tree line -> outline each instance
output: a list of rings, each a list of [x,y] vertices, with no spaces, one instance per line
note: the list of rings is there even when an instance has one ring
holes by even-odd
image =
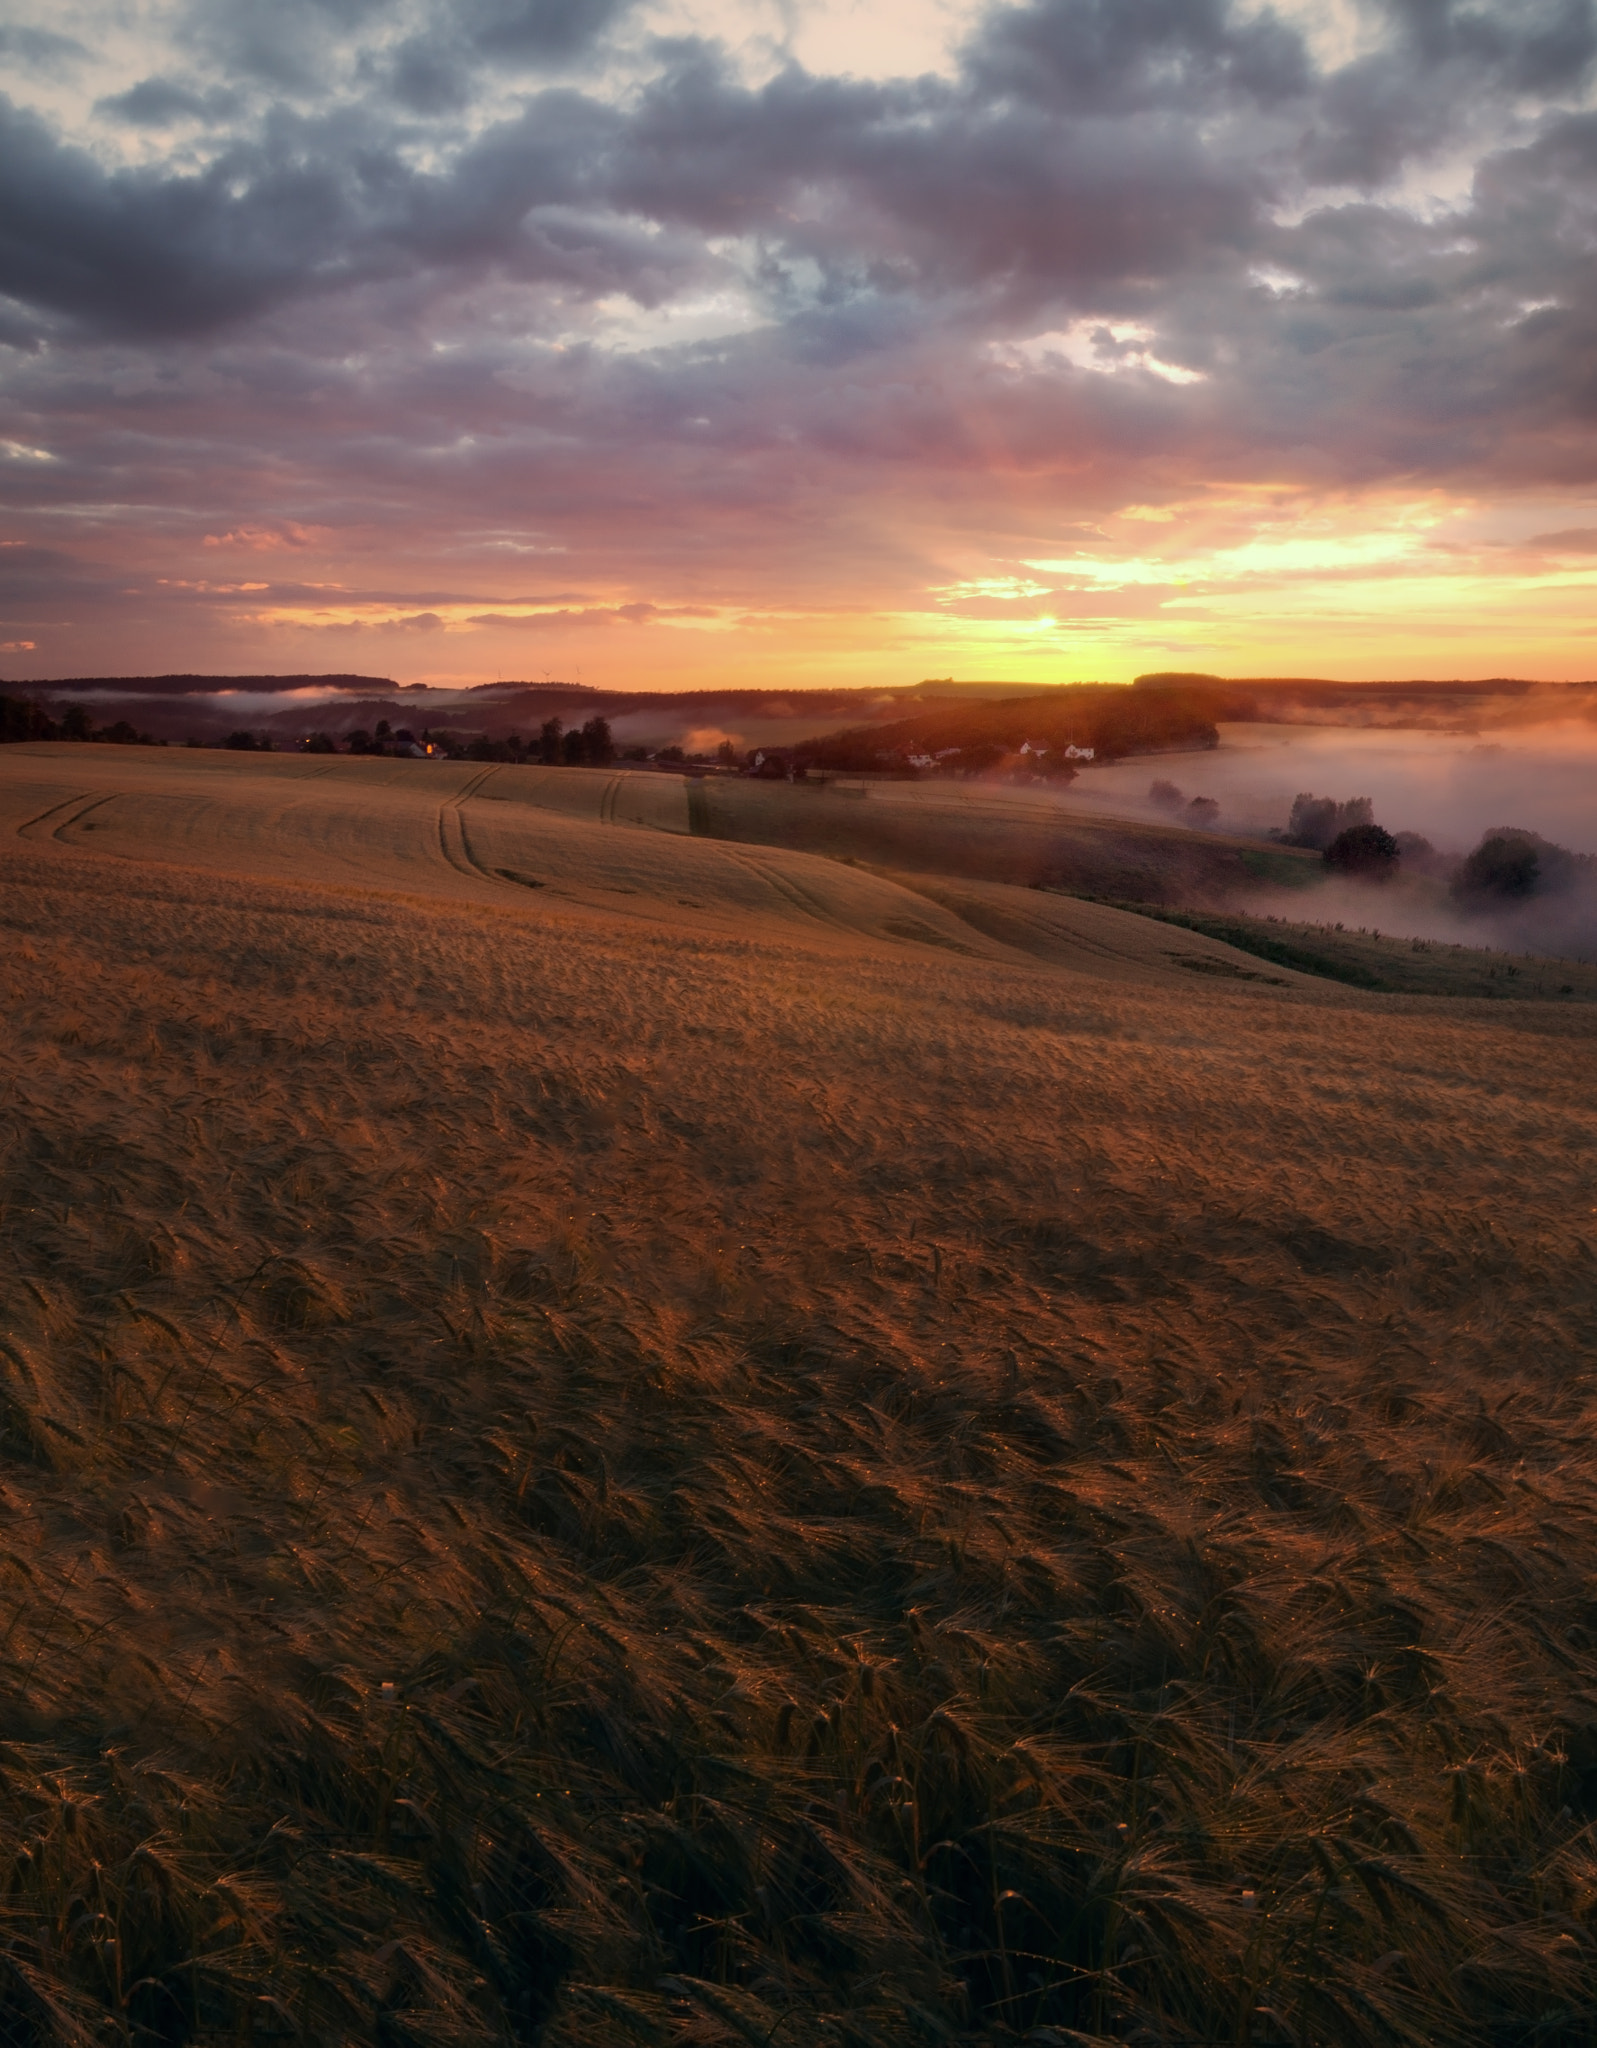
[[[515,731],[503,738],[391,727],[389,720],[379,720],[372,730],[356,727],[340,737],[324,731],[287,743],[265,730],[238,729],[211,743],[232,751],[296,751],[313,753],[400,757],[431,750],[452,759],[544,765],[608,766],[618,755],[608,719],[596,716],[568,729],[557,716],[544,721],[536,734],[525,737]],[[0,744],[45,741],[69,741],[151,746],[168,744],[122,719],[98,728],[83,705],[70,703],[56,717],[34,700],[0,694]],[[191,737],[186,745],[198,748],[208,743]]]
[[[122,718],[105,727],[96,728],[84,706],[76,704],[66,706],[58,720],[34,701],[0,694],[0,744],[48,740],[89,741],[128,745],[150,745],[163,744]]]

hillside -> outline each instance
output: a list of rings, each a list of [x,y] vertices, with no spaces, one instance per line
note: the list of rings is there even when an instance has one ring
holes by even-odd
[[[1016,753],[1026,742],[1058,755],[1068,746],[1093,749],[1096,759],[1111,760],[1134,754],[1216,746],[1217,695],[1213,690],[1180,688],[1127,690],[1115,687],[1082,686],[1010,698],[920,709],[907,718],[849,730],[799,745],[796,758],[818,768],[860,772],[900,764],[911,754],[934,756],[951,749],[963,754]]]
[[[1579,2043],[1597,2006],[1597,1713],[1593,1008],[1378,995],[1307,977],[1175,924],[996,881],[889,876],[815,853],[694,834],[686,787],[671,776],[23,745],[0,750],[8,1290],[0,1301],[2,2021],[15,2043],[320,2042],[783,2048],[1246,2041],[1258,2048]]]
[[[173,675],[142,677],[84,677],[0,684],[0,741],[72,738],[49,728],[77,705],[101,732],[121,724],[160,743],[179,744],[191,738],[215,745],[242,728],[288,751],[313,732],[343,737],[356,727],[372,731],[379,723],[446,736],[502,738],[514,731],[530,737],[550,716],[571,723],[602,715],[626,735],[662,745],[731,723],[753,743],[797,740],[847,724],[883,720],[907,705],[1008,694],[1004,685],[929,684],[891,691],[845,688],[774,691],[760,687],[657,691],[600,688],[575,682],[504,681],[472,686],[433,688],[356,675]]]
[[[939,778],[840,786],[733,778],[707,779],[700,787],[703,831],[729,841],[769,844],[921,874],[937,874],[1167,904],[1220,904],[1265,881],[1286,887],[1311,885],[1324,873],[1319,856],[1253,839],[1074,809],[1053,790]]]

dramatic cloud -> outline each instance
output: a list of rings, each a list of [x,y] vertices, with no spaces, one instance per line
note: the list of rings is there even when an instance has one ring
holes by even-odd
[[[1331,12],[1204,0],[1037,0],[979,10],[908,0],[886,60],[847,40],[843,17],[741,0],[648,6],[608,0],[157,0],[135,18],[105,0],[27,1],[0,36],[12,89],[0,103],[0,628],[10,674],[360,665],[363,636],[392,673],[474,679],[537,658],[618,683],[738,674],[892,681],[948,670],[1042,679],[1160,667],[1592,671],[1597,389],[1597,11],[1590,0],[1353,0]]]

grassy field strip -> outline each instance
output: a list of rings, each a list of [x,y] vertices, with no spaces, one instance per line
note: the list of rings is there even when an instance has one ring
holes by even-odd
[[[1184,980],[1196,971],[1262,988],[1287,988],[1320,1001],[1342,991],[1316,977],[1273,965],[1262,975],[1258,956],[1173,924],[1153,924],[1151,920],[1077,898],[997,883],[948,881],[927,876],[899,875],[903,886],[941,905],[974,929],[1017,953],[1058,966],[1107,975],[1143,979],[1151,974]]]
[[[960,945],[971,938],[951,917],[925,914],[925,905],[893,881],[841,863],[776,849],[752,849],[719,841],[600,825],[592,819],[491,802],[475,807],[471,828],[477,857],[484,866],[532,874],[555,894],[632,917],[678,925],[686,921],[751,939],[800,932],[829,947],[895,946],[902,940],[892,927],[914,920],[924,943]]]
[[[684,835],[689,831],[685,778],[658,772],[567,768],[514,767],[501,774],[482,799],[487,802],[542,809],[611,823],[640,825]]]
[[[1416,940],[1383,933],[1233,913],[1161,909],[1153,906],[1120,905],[1171,930],[1187,930],[1204,935],[1298,978],[1297,969],[1335,983],[1379,993],[1502,1001],[1597,1001],[1597,967],[1591,963],[1501,952],[1440,940]],[[1392,907],[1377,896],[1370,902],[1368,916],[1391,915]]]
[[[1152,901],[1215,901],[1265,880],[1284,886],[1312,879],[1320,872],[1316,856],[1223,835],[1192,832],[1151,820],[1120,819],[1069,807],[1064,801],[975,785],[871,783],[862,799],[848,800],[826,787],[708,777],[692,787],[708,836],[866,861],[878,869],[1064,888],[1081,893],[1140,895]]]
[[[926,918],[923,907],[898,879],[862,873],[846,866],[773,850],[759,854],[721,842],[717,853],[752,877],[784,905],[831,931],[858,937],[922,943],[957,951],[978,952],[990,950],[972,942],[973,934],[947,915]]]

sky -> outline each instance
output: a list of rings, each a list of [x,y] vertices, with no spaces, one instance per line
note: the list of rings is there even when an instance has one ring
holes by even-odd
[[[0,44],[0,679],[183,672],[359,673],[435,683],[551,678],[617,687],[900,685],[929,677],[1119,681],[1152,668],[1348,676],[1597,676],[1597,0],[1327,0],[1274,7],[1206,0],[272,0],[2,0]]]

